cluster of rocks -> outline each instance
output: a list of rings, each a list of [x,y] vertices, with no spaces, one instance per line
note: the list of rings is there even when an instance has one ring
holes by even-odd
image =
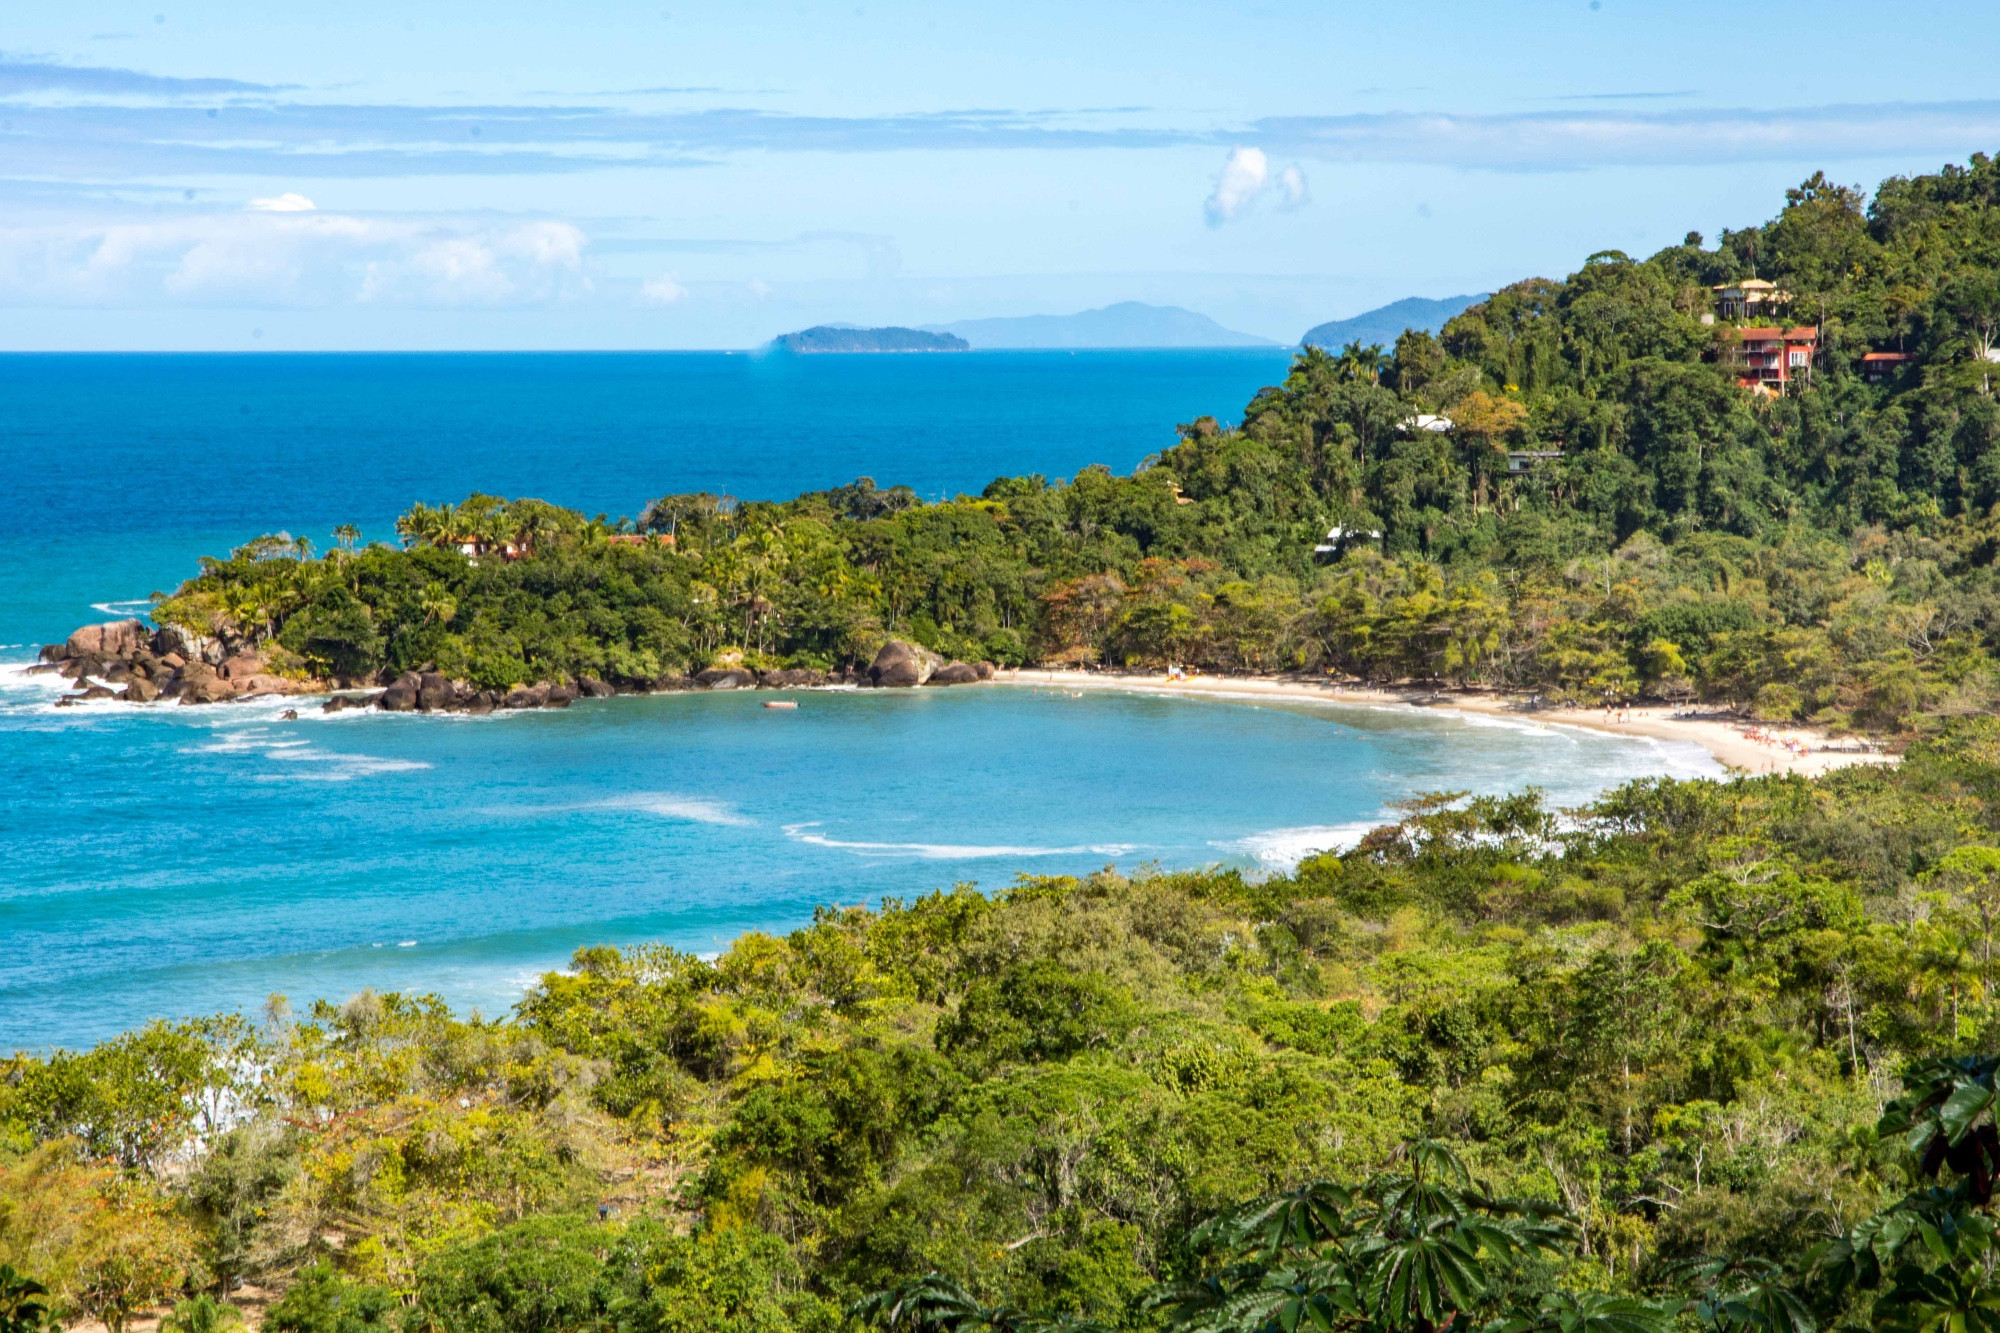
[[[271,673],[263,659],[243,640],[230,641],[233,636],[195,636],[171,626],[150,630],[137,618],[81,627],[63,643],[42,647],[38,664],[28,670],[57,674],[76,683],[76,692],[57,700],[58,706],[111,698],[134,702],[177,700],[183,704],[204,704],[269,695],[309,693],[323,687],[320,683],[287,678]]]
[[[332,685],[348,689],[331,695],[322,707],[327,712],[370,707],[389,712],[459,712],[482,714],[504,709],[561,708],[581,697],[673,690],[781,689],[843,684],[881,689],[978,683],[994,676],[992,663],[947,661],[927,649],[902,641],[889,641],[867,667],[850,667],[830,673],[807,669],[757,670],[743,666],[710,668],[690,677],[674,676],[617,686],[587,675],[572,682],[545,681],[504,690],[481,689],[434,671],[384,673],[369,691],[366,681],[313,682],[274,675],[249,643],[227,634],[202,638],[170,626],[153,631],[135,619],[81,627],[63,644],[46,646],[32,671],[57,673],[77,682],[77,692],[58,700],[59,705],[112,698],[134,702],[176,699],[183,704],[203,704],[278,694],[319,693]]]

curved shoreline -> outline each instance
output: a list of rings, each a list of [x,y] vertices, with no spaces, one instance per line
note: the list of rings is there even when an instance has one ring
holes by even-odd
[[[1857,739],[1836,740],[1813,728],[1753,726],[1718,711],[1693,712],[1662,705],[1633,706],[1619,711],[1623,721],[1603,710],[1534,705],[1524,698],[1491,691],[1352,687],[1283,676],[1194,676],[1177,680],[1158,673],[1021,668],[998,671],[993,683],[1068,689],[1087,689],[1189,696],[1286,699],[1363,706],[1392,706],[1509,717],[1584,728],[1600,732],[1698,744],[1728,770],[1753,775],[1781,773],[1815,776],[1855,764],[1895,764],[1898,758]]]

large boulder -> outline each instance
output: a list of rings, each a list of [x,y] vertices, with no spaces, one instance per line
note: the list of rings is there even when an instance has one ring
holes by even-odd
[[[425,672],[420,675],[416,707],[423,712],[443,711],[453,708],[458,703],[458,693],[452,682],[439,672]]]
[[[944,686],[978,683],[982,678],[976,666],[958,661],[953,661],[935,671],[926,683],[932,686]]]
[[[544,707],[565,708],[578,697],[578,693],[574,688],[562,683],[548,685],[544,703]]]
[[[158,699],[160,692],[152,682],[143,678],[134,677],[118,697],[129,702],[148,703]]]
[[[376,706],[383,711],[400,712],[414,711],[418,708],[421,688],[421,679],[416,673],[406,672],[395,678],[376,701]]]
[[[301,692],[305,687],[301,682],[267,673],[260,673],[252,675],[231,678],[228,682],[236,692],[236,696],[244,698],[266,695],[287,695]]]
[[[349,709],[365,708],[374,703],[377,697],[373,695],[335,694],[326,699],[322,706],[323,713],[335,713]]]
[[[876,687],[893,688],[915,687],[925,684],[944,662],[938,655],[920,646],[903,641],[891,640],[879,652],[868,670],[869,683]]]
[[[149,635],[143,623],[136,618],[81,627],[71,633],[64,647],[69,658],[91,655],[108,656],[125,656],[148,644]]]
[[[758,683],[754,672],[744,668],[712,667],[697,674],[693,680],[698,687],[710,690],[752,688]]]
[[[233,681],[264,674],[266,670],[266,664],[256,655],[247,653],[228,658],[218,669],[218,673],[225,679]]]
[[[495,691],[483,690],[474,693],[464,703],[465,710],[471,715],[484,715],[492,713],[498,704],[500,696]]]
[[[50,644],[41,647],[38,654],[38,662],[45,664],[62,662],[68,655],[66,644]]]
[[[825,683],[825,674],[805,667],[767,671],[762,678],[762,685],[767,688],[794,688],[820,685]]]

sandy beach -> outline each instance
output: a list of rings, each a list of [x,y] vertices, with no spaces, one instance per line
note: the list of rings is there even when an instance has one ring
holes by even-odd
[[[1525,697],[1480,691],[1358,688],[1289,677],[1193,676],[1179,680],[1160,673],[1024,669],[999,671],[995,683],[1075,690],[1110,690],[1243,698],[1302,699],[1375,706],[1390,705],[1533,718],[1539,722],[1700,744],[1723,766],[1749,774],[1796,773],[1811,776],[1854,764],[1894,764],[1897,758],[1858,738],[1834,738],[1810,728],[1749,723],[1718,710],[1701,707],[1634,706],[1617,711],[1534,705]]]

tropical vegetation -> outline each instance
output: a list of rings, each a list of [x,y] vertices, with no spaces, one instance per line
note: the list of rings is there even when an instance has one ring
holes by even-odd
[[[1430,336],[1304,356],[1229,429],[1207,418],[1131,477],[1013,478],[941,504],[865,482],[776,504],[668,494],[627,525],[490,496],[406,515],[403,549],[265,539],[213,563],[156,610],[190,629],[231,623],[301,670],[359,678],[427,663],[486,685],[585,671],[637,685],[690,672],[728,649],[769,665],[854,662],[891,634],[964,658],[1303,671],[1509,686],[1566,698],[1695,697],[1897,736],[1902,763],[1803,778],[1639,782],[1566,812],[1537,797],[1420,796],[1354,847],[1277,875],[1151,867],[827,908],[791,935],[747,934],[714,960],[657,948],[583,950],[498,1019],[399,994],[148,1026],[88,1050],[20,1054],[0,1066],[0,1309],[9,1330],[86,1317],[116,1332],[147,1308],[203,1333],[259,1291],[281,1333],[753,1329],[1490,1330],[1494,1333],[1999,1328],[2000,724],[1993,719],[2000,478],[1990,360],[2000,288],[2000,167],[1985,159],[1860,194],[1814,177],[1770,224],[1507,288]],[[1713,286],[1758,275],[1819,329],[1818,360],[1785,395],[1745,391],[1714,356]]]

